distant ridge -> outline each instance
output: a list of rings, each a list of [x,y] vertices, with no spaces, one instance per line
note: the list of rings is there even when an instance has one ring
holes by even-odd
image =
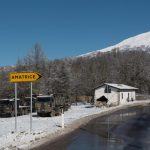
[[[102,52],[103,53],[111,51],[114,49],[119,49],[120,51],[123,50],[131,50],[137,48],[142,48],[140,49],[145,51],[148,48],[150,48],[150,32],[145,32],[147,33],[143,33],[129,38],[124,40],[121,42],[113,46],[112,46],[102,49],[94,51],[84,54],[77,56],[80,57],[93,57],[97,55],[97,54]]]

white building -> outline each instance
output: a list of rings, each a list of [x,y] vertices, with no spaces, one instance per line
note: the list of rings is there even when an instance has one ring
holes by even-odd
[[[101,98],[102,97],[104,97],[108,99],[108,104],[113,105],[117,105],[126,103],[130,101],[134,101],[135,99],[135,92],[137,89],[137,88],[122,84],[118,84],[104,83],[104,84],[96,88],[95,87],[94,96],[94,102],[96,105],[97,100]]]

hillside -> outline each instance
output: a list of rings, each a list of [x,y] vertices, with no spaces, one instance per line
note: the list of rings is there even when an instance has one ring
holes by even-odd
[[[103,52],[103,53],[111,51],[115,49],[118,49],[122,51],[127,50],[131,50],[140,49],[146,51],[149,47],[150,49],[150,32],[145,32],[147,33],[143,33],[133,37],[131,37],[127,39],[126,39],[119,43],[113,46],[108,47],[103,49],[98,50],[84,54],[83,54],[78,57],[92,57],[97,55],[97,53],[99,53]]]

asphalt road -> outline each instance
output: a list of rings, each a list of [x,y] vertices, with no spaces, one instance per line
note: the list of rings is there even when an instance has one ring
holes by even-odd
[[[118,111],[110,115],[108,115],[94,119],[85,126],[80,127],[79,129],[67,135],[59,137],[56,141],[48,142],[41,146],[37,148],[32,149],[35,150],[87,150],[150,150],[150,106],[146,106],[144,107],[135,107]]]

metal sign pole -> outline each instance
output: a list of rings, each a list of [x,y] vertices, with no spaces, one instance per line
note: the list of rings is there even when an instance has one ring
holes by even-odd
[[[32,130],[32,81],[31,83],[31,94],[30,98],[31,96],[30,105],[30,133]]]
[[[15,83],[15,132],[17,132],[17,83]]]

